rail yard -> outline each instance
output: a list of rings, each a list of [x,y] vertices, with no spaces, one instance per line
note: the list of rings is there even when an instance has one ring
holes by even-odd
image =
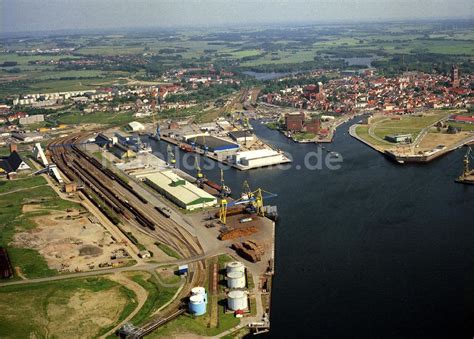
[[[129,272],[149,272],[159,280],[158,269],[172,265],[180,265],[172,276],[180,278],[173,284],[177,289],[167,303],[151,312],[137,323],[129,316],[108,332],[122,337],[139,338],[155,333],[168,333],[175,319],[181,318],[198,323],[218,333],[221,321],[230,324],[220,330],[224,334],[231,330],[245,330],[256,333],[267,332],[269,327],[271,281],[273,274],[274,222],[266,216],[276,218],[276,207],[266,208],[262,199],[271,197],[270,193],[260,190],[244,189],[240,197],[233,198],[223,193],[222,188],[231,189],[199,177],[194,178],[151,154],[137,154],[137,163],[144,162],[145,166],[136,166],[133,161],[126,161],[127,166],[118,166],[113,162],[106,163],[88,149],[98,146],[95,138],[101,131],[91,130],[62,136],[49,142],[43,152],[38,143],[34,149],[36,175],[42,175],[53,189],[64,199],[79,201],[89,212],[79,212],[70,210],[57,220],[64,219],[64,225],[55,237],[65,237],[65,244],[74,243],[79,250],[85,253],[79,266],[79,259],[71,255],[69,264],[61,264],[60,276],[43,279],[30,279],[7,282],[2,285],[19,285],[101,274],[117,276]],[[82,238],[94,230],[86,221],[74,223],[76,219],[85,218],[86,213],[92,213],[97,217],[88,217],[99,233],[98,225],[103,224],[105,240],[93,240],[89,244]],[[234,285],[231,274],[222,273],[228,262],[234,260],[242,261],[244,281]],[[25,246],[31,243],[47,242],[48,234],[55,231],[51,228],[35,235],[25,232],[20,234]],[[186,196],[192,201],[197,196],[200,207],[188,214],[186,205],[179,205],[180,200],[173,199],[173,194]],[[78,233],[69,241],[67,227],[73,227]],[[206,297],[200,302],[195,289],[204,289]],[[70,254],[53,252],[57,261]],[[169,197],[159,187],[170,185]],[[204,310],[196,311],[196,303],[204,306]],[[60,242],[55,240],[55,248],[60,248]],[[236,302],[233,296],[243,293]],[[132,315],[141,312],[139,305]],[[212,203],[202,204],[204,197]],[[107,256],[121,259],[108,261]],[[100,256],[104,249],[104,241],[108,249]],[[167,185],[163,180],[171,180]]]

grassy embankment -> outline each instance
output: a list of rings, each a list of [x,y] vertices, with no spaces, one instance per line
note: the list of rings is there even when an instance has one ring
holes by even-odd
[[[80,332],[82,337],[97,337],[104,334],[128,316],[136,306],[135,294],[123,286],[104,277],[90,277],[24,285],[19,285],[0,287],[0,337],[5,338],[17,338],[76,337]]]

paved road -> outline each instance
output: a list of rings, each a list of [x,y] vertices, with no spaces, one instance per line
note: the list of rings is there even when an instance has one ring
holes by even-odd
[[[0,288],[4,286],[19,285],[47,282],[61,280],[78,278],[99,275],[112,274],[112,273],[132,271],[152,271],[161,266],[173,264],[178,265],[187,264],[205,259],[205,258],[221,254],[222,253],[207,253],[197,256],[189,258],[156,263],[157,262],[146,262],[132,266],[109,268],[68,274],[64,274],[48,277],[14,281],[0,283]]]

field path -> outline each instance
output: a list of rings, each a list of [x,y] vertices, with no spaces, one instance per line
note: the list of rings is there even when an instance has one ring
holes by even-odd
[[[121,322],[108,332],[99,338],[106,338],[106,337],[114,334],[116,330],[123,326],[123,325],[131,320],[140,310],[143,306],[146,301],[148,296],[148,292],[142,286],[130,279],[119,273],[115,273],[115,274],[108,277],[110,279],[119,283],[125,287],[133,291],[135,294],[138,301],[138,304],[134,310]]]
[[[47,184],[43,184],[41,185],[33,186],[29,187],[21,188],[13,190],[8,191],[6,192],[0,193],[0,196],[18,192],[22,191],[29,190],[45,186],[47,186]]]

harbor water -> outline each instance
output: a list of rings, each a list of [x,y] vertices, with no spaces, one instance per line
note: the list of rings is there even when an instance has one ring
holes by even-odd
[[[232,169],[225,171],[225,182],[236,192],[240,192],[243,183],[246,179],[252,188],[260,187],[279,195],[266,203],[278,205],[280,219],[276,231],[275,274],[272,297],[270,337],[281,338],[313,337],[326,338],[427,338],[472,336],[474,332],[474,211],[474,187],[454,183],[454,179],[462,172],[463,148],[430,163],[421,165],[397,165],[348,135],[349,122],[339,128],[333,143],[324,147],[340,154],[343,160],[339,170],[322,169],[311,170],[304,167],[304,159],[308,152],[316,151],[320,146],[313,144],[297,144],[260,124],[254,124],[256,134],[266,142],[291,154],[294,160],[290,169],[266,168],[242,172]],[[220,172],[218,168],[205,172],[209,178],[219,183]],[[166,143],[153,143],[154,150],[166,154]]]

